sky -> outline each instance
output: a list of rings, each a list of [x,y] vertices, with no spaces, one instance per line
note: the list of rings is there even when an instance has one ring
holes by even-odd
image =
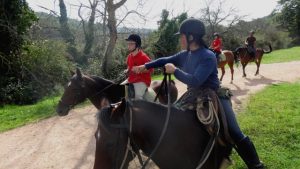
[[[169,11],[171,16],[176,16],[183,12],[187,12],[188,16],[199,17],[199,9],[205,7],[205,1],[209,0],[127,0],[124,7],[117,10],[117,17],[122,18],[125,14],[127,10],[136,10],[140,13],[146,17],[142,19],[135,14],[130,14],[122,24],[124,24],[120,26],[124,26],[138,28],[148,28],[155,29],[158,27],[157,22],[160,18],[161,10],[166,9]],[[276,8],[278,0],[222,0],[225,1],[224,7],[224,11],[228,11],[230,6],[236,9],[238,14],[242,16],[246,16],[243,20],[249,21],[253,19],[260,18],[268,15]],[[50,12],[40,7],[41,6],[50,9],[59,13],[59,0],[27,0],[30,7],[35,11],[40,11],[48,13]],[[76,7],[82,3],[88,5],[88,0],[64,0],[67,7],[68,13],[68,17],[76,19],[79,19],[77,12],[78,7]],[[142,1],[143,4],[142,7],[137,4]],[[219,2],[221,0],[211,0],[215,2]],[[116,3],[120,0],[115,0]],[[88,12],[88,10],[82,12]]]

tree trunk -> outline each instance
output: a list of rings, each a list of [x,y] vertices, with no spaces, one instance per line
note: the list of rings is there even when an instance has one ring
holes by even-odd
[[[91,15],[90,15],[87,27],[87,29],[84,29],[85,37],[85,41],[86,41],[83,53],[84,53],[83,64],[87,64],[89,58],[90,58],[92,46],[93,46],[94,42],[95,29],[94,26],[96,10],[97,4],[99,2],[94,0],[93,4],[89,4],[91,5]]]
[[[109,71],[111,67],[113,58],[113,53],[115,46],[117,38],[117,28],[116,24],[115,11],[126,2],[126,0],[122,0],[114,5],[113,0],[107,0],[106,4],[108,16],[107,20],[108,24],[109,34],[110,38],[103,58],[102,68],[102,72],[105,77],[108,77],[109,75]]]

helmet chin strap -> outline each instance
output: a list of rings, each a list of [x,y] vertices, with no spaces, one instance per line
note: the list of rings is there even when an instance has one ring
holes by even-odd
[[[136,45],[135,48],[129,52],[133,52],[137,49],[139,49]]]
[[[186,35],[187,47],[187,51],[190,51],[190,46],[191,44],[194,39],[194,37],[189,33],[187,34]]]

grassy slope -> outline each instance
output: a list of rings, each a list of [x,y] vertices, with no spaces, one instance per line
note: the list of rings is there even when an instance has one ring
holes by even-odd
[[[56,111],[55,110],[57,105],[60,98],[60,96],[58,97],[54,97],[45,99],[33,105],[17,106],[19,105],[4,105],[6,106],[0,108],[0,132],[15,128],[34,122],[56,115]],[[85,101],[87,102],[82,103],[75,107],[79,107],[84,106],[91,103],[89,101]]]
[[[270,53],[271,54],[266,54],[263,56],[262,63],[264,64],[275,63],[282,62],[286,62],[298,60],[299,62],[300,58],[300,47],[293,47],[293,48],[278,50],[276,50]]]
[[[238,115],[238,120],[243,132],[251,137],[256,146],[261,159],[270,169],[297,169],[300,165],[300,141],[300,96],[299,98],[300,90],[300,82],[293,84],[286,84],[274,85],[255,95],[250,97],[246,110]],[[236,153],[234,153],[233,158],[236,164],[231,168],[238,169],[245,168],[243,163]]]
[[[52,116],[55,114],[55,107],[58,103],[59,97],[55,97],[53,98],[49,98],[39,102],[37,104],[33,105],[20,106],[14,105],[7,105],[1,108],[0,109],[0,132],[14,128],[33,122]]]

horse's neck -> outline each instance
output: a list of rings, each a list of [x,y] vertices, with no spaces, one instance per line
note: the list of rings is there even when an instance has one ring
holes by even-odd
[[[107,87],[113,83],[109,83],[109,81],[103,81],[103,85],[102,86],[98,85],[97,81],[95,79],[91,78],[86,78],[86,83],[85,81],[86,87],[86,92],[87,97],[92,103],[96,108],[100,109],[100,105],[101,97],[103,93],[102,89],[103,90]]]
[[[195,168],[199,162],[199,158],[202,154],[209,138],[207,134],[196,118],[193,112],[183,112],[179,110],[172,108],[170,120],[168,125],[167,132],[162,141],[159,147],[155,153],[152,159],[159,167],[164,168],[185,168],[187,164],[183,163],[187,161],[190,161],[188,168]],[[136,144],[146,155],[150,155],[150,154],[157,143],[159,137],[160,137],[165,121],[167,108],[165,106],[157,105],[150,103],[143,103],[139,102],[137,106],[133,106],[133,137]],[[188,138],[186,139],[177,139],[179,138]],[[185,147],[183,148],[178,149],[178,147]],[[167,156],[165,154],[171,154]],[[179,157],[178,154],[182,154]],[[172,142],[172,144],[168,143]]]

